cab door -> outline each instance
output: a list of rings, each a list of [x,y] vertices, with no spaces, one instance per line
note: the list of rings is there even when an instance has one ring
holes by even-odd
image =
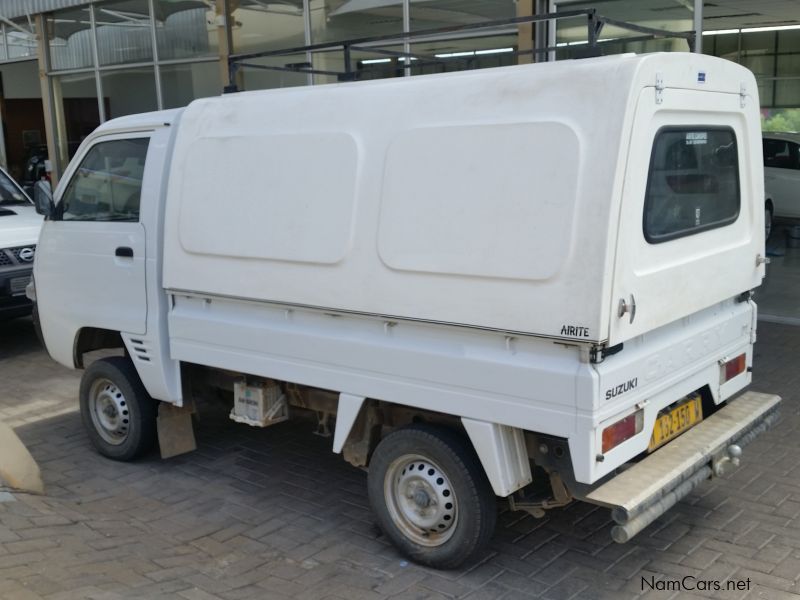
[[[35,265],[35,279],[42,332],[51,354],[61,362],[71,364],[72,357],[62,356],[71,345],[78,330],[87,326],[134,334],[145,334],[147,310],[145,282],[145,229],[140,220],[141,193],[143,182],[153,168],[147,161],[150,132],[100,137],[77,158],[78,166],[68,171],[66,185],[59,186],[54,217],[45,222],[41,235],[40,252]]]
[[[667,88],[660,103],[656,102],[654,88],[645,88],[640,95],[629,147],[621,207],[610,320],[610,344],[617,344],[757,287],[764,275],[764,268],[757,258],[764,253],[762,159],[756,100],[748,96],[746,108],[742,108],[739,94]]]

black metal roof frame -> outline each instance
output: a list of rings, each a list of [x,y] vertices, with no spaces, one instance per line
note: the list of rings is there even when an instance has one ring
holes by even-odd
[[[251,53],[232,54],[228,59],[230,79],[226,92],[236,91],[236,72],[242,67],[255,69],[335,76],[341,81],[353,81],[366,74],[379,74],[435,64],[443,64],[461,61],[470,66],[478,57],[472,56],[444,58],[394,50],[384,47],[432,37],[445,40],[458,39],[462,33],[496,29],[513,25],[532,24],[547,21],[586,16],[587,42],[581,46],[585,55],[599,55],[602,42],[599,37],[605,24],[614,26],[643,35],[621,38],[627,42],[667,38],[685,39],[691,52],[695,47],[696,31],[675,32],[647,27],[602,16],[594,9],[583,9],[452,26],[401,33],[389,36],[373,36]],[[344,71],[315,69],[312,64],[305,62],[275,66],[248,62],[254,59],[286,56],[337,51],[343,52]],[[403,65],[367,65],[357,71],[353,70],[352,50],[360,50],[390,57],[414,59],[415,63],[405,60]],[[531,50],[518,50],[508,53],[515,56],[544,54],[561,48],[550,46]],[[621,41],[617,39],[608,42]]]

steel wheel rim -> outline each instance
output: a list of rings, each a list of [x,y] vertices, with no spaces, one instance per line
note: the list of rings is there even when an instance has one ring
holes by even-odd
[[[110,379],[100,378],[93,382],[89,391],[89,410],[94,428],[103,440],[112,445],[119,445],[125,442],[129,433],[130,420],[129,407],[122,391]]]
[[[388,510],[392,520],[405,537],[417,544],[428,547],[437,547],[447,542],[454,534],[458,517],[458,508],[456,495],[448,476],[435,462],[426,457],[415,454],[408,454],[395,459],[388,468],[384,480],[384,494]]]

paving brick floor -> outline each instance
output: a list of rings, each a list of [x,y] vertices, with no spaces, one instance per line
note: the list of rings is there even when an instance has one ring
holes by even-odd
[[[784,396],[781,423],[746,449],[742,466],[730,477],[709,482],[625,546],[611,542],[609,511],[578,503],[549,513],[543,520],[501,509],[496,535],[484,560],[461,571],[439,572],[406,563],[378,532],[367,504],[364,474],[330,453],[330,440],[311,435],[305,423],[288,423],[261,431],[233,423],[214,411],[200,412],[197,452],[162,462],[155,454],[128,465],[104,460],[89,447],[77,410],[78,375],[53,363],[37,345],[29,320],[0,324],[0,418],[13,426],[40,464],[48,491],[46,496],[0,493],[0,600],[239,599],[336,599],[349,600],[469,598],[682,598],[798,598],[800,587],[800,329],[762,323],[755,361],[755,388]],[[749,591],[702,590],[705,581],[750,583]],[[670,586],[685,576],[698,588],[693,594],[649,589]]]

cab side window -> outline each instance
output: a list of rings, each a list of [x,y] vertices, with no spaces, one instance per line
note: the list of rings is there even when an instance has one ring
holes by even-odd
[[[61,200],[62,211],[61,218],[65,221],[112,221],[135,222],[139,221],[139,212],[142,183],[149,138],[141,137],[137,138],[101,142],[92,147],[73,176]]]

